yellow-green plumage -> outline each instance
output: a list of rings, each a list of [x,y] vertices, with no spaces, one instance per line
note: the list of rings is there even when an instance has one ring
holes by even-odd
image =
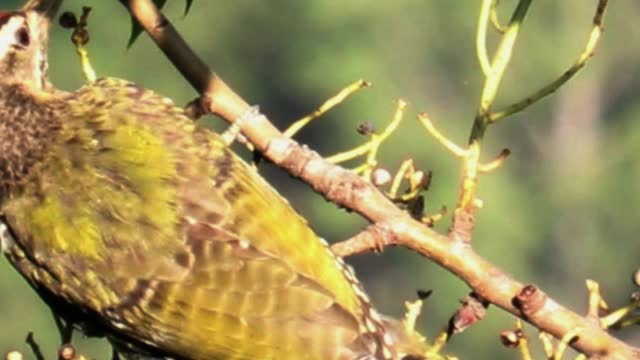
[[[408,334],[396,321],[378,317],[350,271],[313,232],[305,221],[253,170],[224,146],[218,135],[194,123],[167,99],[122,80],[102,79],[69,94],[55,89],[46,81],[46,59],[41,52],[47,36],[39,23],[41,15],[28,12],[0,13],[0,221],[0,238],[4,254],[60,317],[81,327],[88,334],[107,336],[120,352],[162,358],[215,360],[230,359],[264,359],[353,360],[398,359],[407,354],[418,360],[426,347],[413,332]]]
[[[108,79],[99,81],[61,99],[51,98],[57,114],[64,115],[60,129],[38,169],[21,192],[4,203],[2,211],[14,233],[36,262],[50,262],[47,284],[72,303],[92,302],[87,311],[96,313],[123,328],[136,340],[147,341],[176,353],[191,354],[194,358],[231,357],[241,359],[286,359],[290,358],[331,359],[357,338],[364,309],[350,282],[327,248],[279,195],[247,166],[227,149],[215,134],[197,126],[169,102],[154,94],[119,80]]]

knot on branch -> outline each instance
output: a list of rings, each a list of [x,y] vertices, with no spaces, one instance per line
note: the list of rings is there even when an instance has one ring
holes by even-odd
[[[398,239],[395,233],[382,224],[370,224],[364,231],[349,239],[332,245],[331,248],[336,255],[340,257],[347,257],[356,254],[368,251],[382,252],[385,246],[397,244]]]
[[[547,295],[534,285],[529,284],[523,287],[517,295],[513,298],[512,302],[515,307],[520,310],[525,318],[529,318],[541,309],[544,305],[547,299]]]

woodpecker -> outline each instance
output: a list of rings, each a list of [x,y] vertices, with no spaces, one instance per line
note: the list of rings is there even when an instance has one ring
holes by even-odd
[[[22,10],[0,12],[0,205],[2,250],[10,262],[60,318],[90,335],[105,336],[117,351],[131,358],[212,360],[218,359],[337,360],[426,359],[426,344],[418,334],[405,330],[400,321],[378,315],[350,269],[268,183],[225,145],[219,135],[195,122],[168,99],[125,80],[103,77],[71,93],[57,89],[47,80],[47,40],[49,27],[61,1],[31,1]]]

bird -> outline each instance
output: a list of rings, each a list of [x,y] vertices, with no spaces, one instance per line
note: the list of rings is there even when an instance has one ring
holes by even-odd
[[[58,317],[88,335],[106,337],[117,352],[131,359],[187,359],[191,360],[244,359],[374,360],[389,359],[427,359],[425,339],[403,327],[401,321],[378,314],[348,265],[332,253],[328,245],[272,186],[224,143],[219,135],[191,119],[169,99],[126,80],[104,77],[71,92],[59,90],[48,79],[47,45],[50,26],[61,1],[30,1],[20,10],[0,12],[0,238],[3,254]]]

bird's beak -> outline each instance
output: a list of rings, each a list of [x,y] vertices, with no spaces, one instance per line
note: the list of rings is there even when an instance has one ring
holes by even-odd
[[[26,13],[32,13],[36,15],[38,19],[38,23],[41,31],[40,32],[44,34],[48,33],[49,28],[54,21],[56,16],[57,12],[61,5],[63,0],[30,0],[23,6],[22,11]]]

